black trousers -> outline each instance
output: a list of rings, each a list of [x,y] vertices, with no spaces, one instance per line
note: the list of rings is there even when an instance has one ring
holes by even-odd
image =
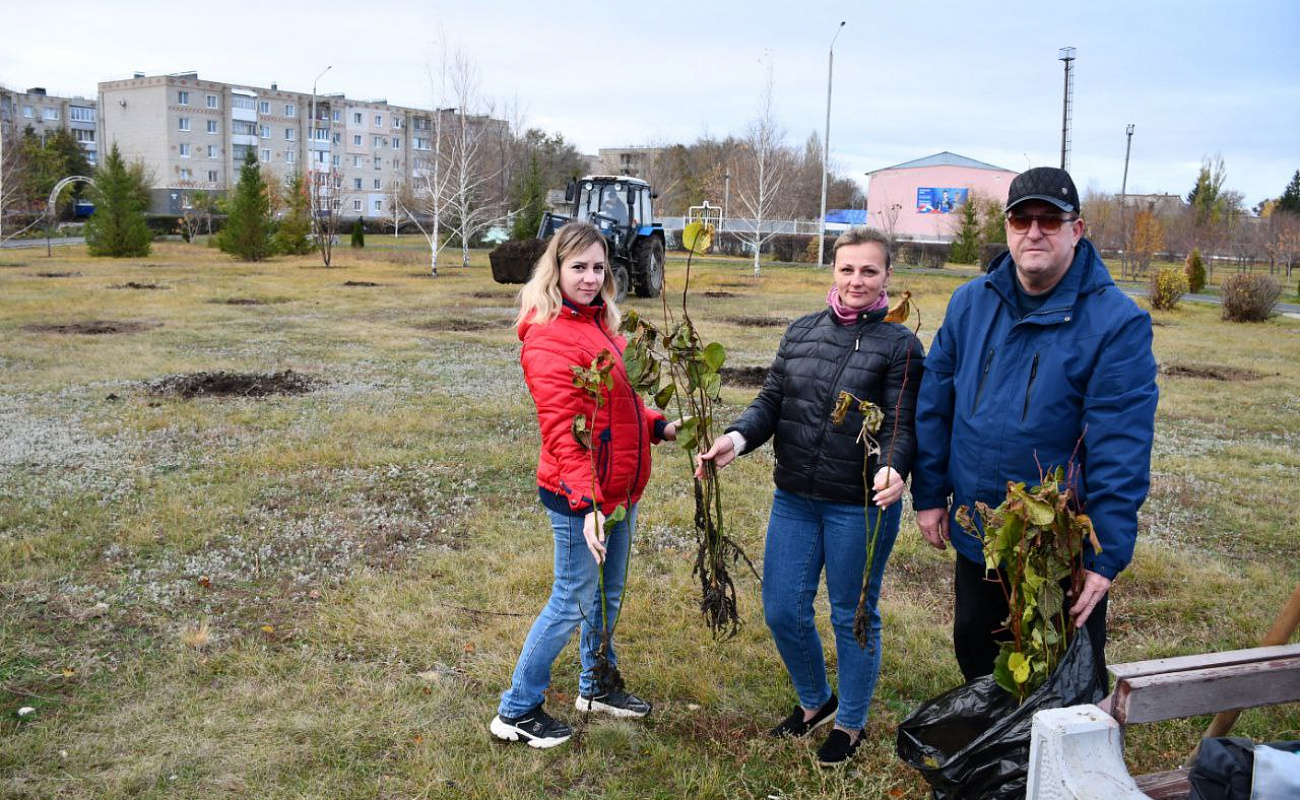
[[[1002,588],[996,580],[986,580],[987,573],[983,563],[977,563],[959,555],[955,558],[954,589],[954,621],[953,638],[955,655],[964,678],[967,682],[992,673],[999,650],[999,642],[1011,638],[1010,632],[1002,629],[1009,612]],[[1099,683],[1109,693],[1109,678],[1105,662],[1106,618],[1109,597],[1108,593],[1097,604],[1085,624],[1092,645]],[[1074,600],[1066,598],[1067,608]]]

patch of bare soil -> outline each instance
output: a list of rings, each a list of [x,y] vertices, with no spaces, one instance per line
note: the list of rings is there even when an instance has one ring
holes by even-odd
[[[1159,372],[1169,377],[1182,377],[1215,380],[1220,381],[1246,381],[1257,380],[1265,376],[1261,373],[1248,369],[1218,365],[1170,363],[1160,365]]]
[[[342,285],[346,287],[377,287],[381,285],[379,283],[367,281],[361,281],[347,280]]]
[[[422,330],[433,331],[462,332],[471,332],[489,330],[500,330],[510,326],[508,322],[457,318],[458,319],[443,319],[417,323],[415,327]]]
[[[735,298],[740,295],[729,291],[711,290],[702,293],[703,296],[707,298],[718,299],[726,299]]]
[[[477,299],[501,299],[513,297],[515,292],[498,292],[479,290],[471,293],[470,296]]]
[[[164,290],[169,288],[169,287],[153,283],[142,283],[131,281],[126,283],[113,285],[109,288],[118,289],[149,290]]]
[[[81,276],[83,274],[78,271],[47,271],[43,272],[36,272],[36,276],[48,278],[60,278]]]
[[[246,306],[265,305],[266,301],[259,300],[251,298],[229,298],[227,299],[216,299],[207,301],[212,304],[221,304],[241,306]]]
[[[296,395],[310,392],[318,386],[318,380],[289,369],[280,372],[267,374],[258,373],[202,372],[169,376],[149,384],[149,391],[156,395],[178,396],[183,398],[206,397],[264,397],[274,395]]]
[[[723,384],[728,386],[760,389],[764,384],[768,371],[768,367],[723,367],[720,372]]]
[[[23,326],[24,331],[32,333],[52,333],[68,335],[98,335],[136,333],[160,327],[162,323],[156,322],[97,320],[87,322],[60,324],[31,324]]]
[[[735,316],[724,318],[724,321],[734,324],[746,327],[785,327],[789,325],[791,320],[784,318],[780,318],[756,316]]]

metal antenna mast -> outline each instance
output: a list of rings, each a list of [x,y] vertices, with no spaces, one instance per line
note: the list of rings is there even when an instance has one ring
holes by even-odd
[[[1068,171],[1071,140],[1070,133],[1073,99],[1073,76],[1072,63],[1075,59],[1075,47],[1065,47],[1060,49],[1058,58],[1064,63],[1063,124],[1061,146],[1061,169]]]

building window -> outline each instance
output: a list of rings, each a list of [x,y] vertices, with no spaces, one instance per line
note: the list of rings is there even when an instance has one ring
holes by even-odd
[[[231,125],[231,132],[233,135],[248,136],[255,136],[257,133],[257,126],[253,122],[241,120],[232,120]]]
[[[246,161],[249,154],[255,152],[255,148],[248,145],[233,144],[232,147],[232,156],[234,161],[241,164]]]
[[[291,150],[285,150],[285,163],[295,163],[296,157],[295,151]]]
[[[95,122],[94,108],[70,106],[69,119],[74,122]]]
[[[182,168],[180,171],[180,176],[181,180],[186,181],[191,180],[192,176],[191,170],[187,168]]]
[[[362,145],[362,136],[359,134],[354,134],[353,138],[353,142],[354,146],[358,146]]]
[[[383,200],[379,199],[373,199],[373,210],[377,212],[382,211]]]
[[[383,127],[383,116],[377,114],[374,118],[374,123],[376,127]]]
[[[354,178],[354,190],[362,190],[362,178]]]
[[[28,119],[32,119],[34,117],[33,108],[30,106],[23,106],[23,117]]]
[[[210,109],[218,109],[218,99],[216,95],[208,94],[206,97],[206,107]]]
[[[395,115],[392,119],[392,125],[393,129],[401,129],[403,126],[403,119]]]
[[[393,149],[397,150],[402,148],[402,138],[396,136],[392,138],[392,145]]]
[[[372,147],[377,148],[382,147],[384,142],[383,137],[376,136],[372,138]]]
[[[377,156],[373,158],[374,165],[374,169],[378,170],[382,168],[381,167],[382,159]]]
[[[218,157],[218,147],[215,145],[207,145],[207,158],[214,159]]]
[[[332,136],[332,144],[341,144],[341,134],[336,132]]]
[[[258,128],[258,133],[261,139],[270,139],[270,127],[267,125],[260,125]],[[251,128],[253,123],[246,123]]]
[[[49,121],[55,121],[60,119],[60,114],[59,109],[47,107],[42,109],[43,111],[43,119]]]
[[[380,190],[382,187],[382,179],[374,179],[373,184],[373,188],[376,190]]]
[[[359,112],[355,112],[353,116],[354,116],[354,124],[358,125],[362,125],[362,114]]]
[[[207,179],[209,183],[216,183],[218,180],[218,172],[215,170],[209,170],[207,174]]]
[[[269,115],[270,113],[270,105],[269,101],[258,101],[258,110],[260,114]]]
[[[260,157],[262,162],[269,162],[271,159],[271,148],[262,148]]]
[[[354,168],[362,168],[363,157],[359,155],[354,155]]]
[[[180,131],[185,131],[187,132],[191,130],[190,123],[190,118],[180,117],[178,120],[178,127]]]
[[[206,120],[206,129],[208,134],[218,134],[218,122],[215,120]]]
[[[341,166],[341,159],[339,155],[332,155],[332,166],[337,168]]]
[[[292,117],[296,116],[296,109],[294,104],[285,104],[284,108],[285,110],[284,112],[286,117]]]
[[[177,93],[177,101],[179,105],[189,105],[189,92],[185,90],[179,90]]]
[[[188,143],[179,143],[179,153],[180,157],[186,158],[190,157],[191,153],[191,145]]]
[[[286,141],[295,141],[295,129],[291,128],[284,128],[284,137]]]
[[[332,121],[337,123],[341,121],[341,110],[332,110]]]
[[[418,150],[430,150],[429,144],[430,140],[428,138],[420,137],[415,137],[413,146]]]
[[[84,143],[93,143],[95,140],[95,130],[79,129],[73,129],[73,134],[76,141]]]
[[[231,102],[232,109],[252,111],[256,106],[255,98],[239,95],[233,95]]]
[[[362,201],[358,199],[353,199],[353,211],[362,211]]]

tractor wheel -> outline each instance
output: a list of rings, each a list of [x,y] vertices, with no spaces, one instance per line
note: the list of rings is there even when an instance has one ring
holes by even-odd
[[[616,290],[616,296],[615,301],[619,303],[623,302],[627,295],[630,283],[628,268],[625,264],[616,262],[612,266]]]
[[[638,297],[651,298],[659,296],[662,291],[664,279],[664,244],[657,238],[649,238],[638,243],[635,249],[636,276],[635,285],[635,292]]]

